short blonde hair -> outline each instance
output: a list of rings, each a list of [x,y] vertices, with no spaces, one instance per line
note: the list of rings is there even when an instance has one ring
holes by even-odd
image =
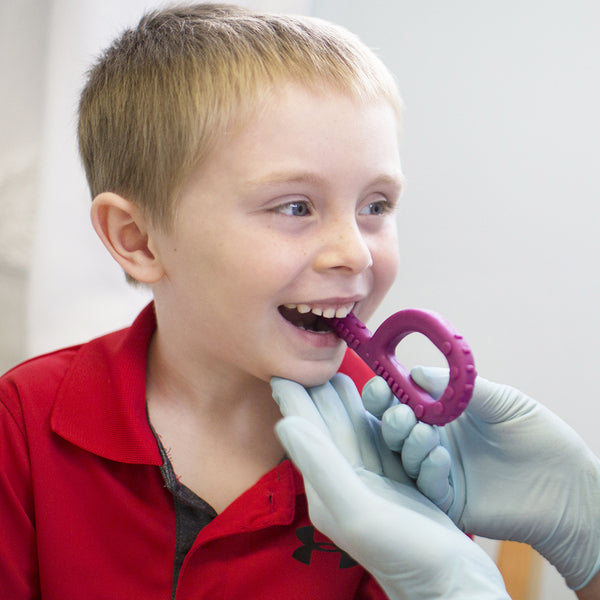
[[[393,77],[372,51],[345,29],[317,19],[260,13],[226,4],[196,4],[152,12],[143,17],[136,28],[125,31],[103,54],[91,69],[80,99],[78,133],[80,152],[93,198],[103,191],[115,192],[135,202],[155,225],[168,230],[174,213],[173,203],[180,186],[211,149],[221,134],[244,123],[257,108],[262,97],[288,81],[321,88],[325,86],[367,100],[383,98],[390,103],[400,118],[401,100]]]

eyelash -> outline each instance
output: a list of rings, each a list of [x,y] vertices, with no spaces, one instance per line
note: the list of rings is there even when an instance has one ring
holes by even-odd
[[[276,212],[292,217],[303,217],[310,216],[312,213],[310,202],[302,200],[295,200],[276,207]],[[373,212],[367,213],[371,216],[384,216],[395,211],[395,205],[391,202],[387,200],[378,200],[368,204],[359,211],[359,215],[363,215],[365,208],[372,210],[375,207],[380,207],[381,211],[377,213]],[[301,208],[303,214],[298,214],[294,209]]]
[[[310,216],[311,212],[310,202],[306,201],[300,200],[294,200],[281,205],[275,208],[276,211],[287,216],[296,217],[301,217]],[[304,214],[294,214],[294,207],[301,207],[305,211]]]
[[[395,211],[395,205],[388,200],[379,200],[370,203],[365,207],[359,211],[359,214],[363,214],[364,208],[371,209],[376,206],[381,208],[381,212],[377,213],[368,213],[372,216],[384,216],[391,213]]]

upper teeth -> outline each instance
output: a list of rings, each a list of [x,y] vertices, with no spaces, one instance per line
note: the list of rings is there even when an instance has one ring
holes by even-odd
[[[324,308],[316,306],[312,306],[305,304],[285,304],[284,306],[289,309],[295,309],[302,314],[310,312],[318,316],[322,316],[326,318],[345,318],[352,310],[355,304],[351,303],[337,308],[330,307],[328,308]]]

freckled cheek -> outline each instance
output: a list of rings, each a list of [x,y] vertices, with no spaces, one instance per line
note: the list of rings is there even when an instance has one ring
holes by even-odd
[[[375,273],[375,278],[374,282],[372,300],[376,308],[380,303],[387,294],[395,281],[397,273],[397,261],[388,261],[379,271]]]
[[[385,251],[380,247],[382,251],[373,255],[373,265],[371,270],[372,276],[372,286],[369,298],[362,304],[360,312],[356,315],[363,320],[367,321],[379,306],[394,282],[397,274],[399,259],[398,251],[393,246],[385,246]]]
[[[377,280],[375,285],[385,294],[393,283],[397,275],[399,267],[399,252],[396,236],[389,236],[391,237],[378,247],[376,255],[374,257],[373,266]]]

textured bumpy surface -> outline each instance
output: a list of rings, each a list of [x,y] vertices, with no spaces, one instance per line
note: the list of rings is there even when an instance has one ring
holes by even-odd
[[[376,374],[384,378],[399,401],[409,405],[419,420],[432,425],[443,425],[457,418],[465,409],[472,395],[476,374],[473,356],[469,347],[459,333],[442,317],[435,312],[419,309],[408,309],[397,312],[381,324],[374,334],[352,313],[342,319],[334,318],[329,321],[337,335],[345,341],[349,347],[355,351]],[[422,333],[440,350],[447,360],[449,368],[449,382],[443,394],[437,401],[411,380],[408,370],[395,358],[395,349],[401,341],[411,333]]]

